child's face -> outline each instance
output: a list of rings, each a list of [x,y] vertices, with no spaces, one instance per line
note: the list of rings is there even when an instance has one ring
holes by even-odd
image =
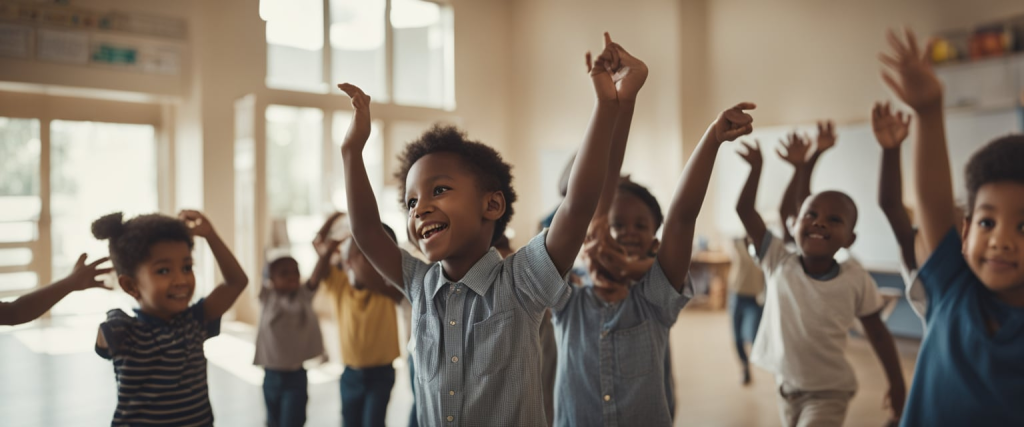
[[[411,167],[407,177],[405,199],[408,212],[408,232],[417,246],[431,263],[460,255],[478,245],[484,248],[490,247],[494,221],[500,217],[487,209],[489,197],[477,185],[478,177],[468,170],[459,156],[452,153],[432,153],[421,158]]]
[[[624,192],[618,192],[614,199],[609,214],[609,221],[612,236],[626,251],[628,256],[645,256],[656,250],[655,225],[655,218],[649,207],[639,198],[632,194]]]
[[[983,283],[1005,301],[1015,305],[1024,305],[1024,271],[1021,267],[1024,262],[1024,184],[1016,182],[995,182],[981,186],[976,195],[972,216],[965,219],[964,227],[963,252],[967,262],[971,269]]]
[[[855,207],[844,197],[835,193],[820,193],[807,198],[801,209],[796,225],[794,237],[803,255],[811,257],[833,257],[840,248],[847,248],[853,244],[855,237],[853,230],[855,218]]]
[[[350,247],[347,251],[347,258],[344,259],[344,263],[347,268],[351,270],[356,281],[350,285],[358,289],[363,288],[365,284],[374,283],[384,284],[384,280],[381,276],[355,244],[349,243]]]
[[[143,312],[168,320],[187,309],[195,291],[195,277],[193,273],[193,259],[187,242],[158,242],[150,247],[149,258],[137,267],[135,277],[121,276],[119,281],[123,289],[138,301]]]
[[[275,291],[279,292],[288,293],[294,292],[300,287],[300,274],[298,265],[296,260],[288,258],[273,263],[270,270],[270,277],[271,283]]]

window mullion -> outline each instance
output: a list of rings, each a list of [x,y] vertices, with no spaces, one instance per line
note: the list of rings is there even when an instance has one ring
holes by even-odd
[[[51,283],[53,267],[52,258],[52,235],[51,228],[52,224],[51,207],[51,126],[52,120],[48,117],[40,117],[40,187],[39,191],[40,203],[40,213],[37,225],[38,229],[37,239],[34,245],[33,266],[37,276],[37,286],[42,287]],[[43,316],[50,317],[49,311]]]
[[[385,86],[387,93],[387,98],[389,103],[394,103],[395,92],[394,85],[394,74],[393,70],[394,58],[394,34],[390,19],[392,6],[392,0],[386,0],[384,21],[385,19]]]
[[[332,65],[331,61],[332,55],[332,49],[330,39],[330,27],[331,23],[330,6],[330,0],[323,0],[323,37],[322,60],[322,83],[327,89],[328,94],[334,93],[333,84],[331,83],[332,77]]]

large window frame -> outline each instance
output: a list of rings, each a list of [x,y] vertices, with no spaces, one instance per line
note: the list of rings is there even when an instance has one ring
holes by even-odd
[[[375,105],[379,104],[433,109],[451,112],[456,109],[455,92],[454,23],[454,12],[452,4],[447,0],[417,0],[423,2],[437,4],[440,8],[440,19],[445,29],[442,35],[442,42],[445,46],[443,53],[442,101],[439,107],[425,106],[396,102],[395,64],[396,60],[395,46],[396,32],[391,20],[393,0],[383,0],[385,4],[383,20],[384,24],[384,81],[385,93],[379,94],[369,93]],[[294,84],[276,81],[270,74],[268,61],[268,70],[264,80],[267,89],[318,94],[343,95],[336,88],[332,80],[333,52],[331,41],[331,0],[321,0],[323,25],[322,31],[323,45],[320,50],[321,58],[321,82],[312,85]],[[270,46],[268,42],[268,58]]]
[[[36,274],[37,280],[35,288],[11,290],[0,290],[0,299],[10,299],[49,285],[61,277],[53,277],[54,258],[52,236],[53,220],[51,211],[52,147],[51,127],[53,122],[63,120],[145,125],[152,126],[155,133],[156,145],[158,210],[169,215],[175,206],[174,175],[175,171],[173,127],[165,124],[172,122],[174,111],[173,103],[154,100],[136,102],[55,95],[31,92],[10,92],[0,89],[0,116],[18,119],[33,119],[39,122],[40,155],[39,160],[39,187],[40,211],[35,221],[36,231],[35,239],[30,241],[0,243],[0,249],[26,248],[32,251],[32,261],[26,265],[0,267],[1,272],[32,272]]]

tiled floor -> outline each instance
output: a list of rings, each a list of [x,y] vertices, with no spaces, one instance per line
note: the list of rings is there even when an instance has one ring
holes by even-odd
[[[92,352],[98,320],[85,319],[73,325],[31,325],[19,328],[0,327],[0,424],[9,427],[32,426],[107,426],[116,403],[112,366]],[[768,373],[755,371],[755,383],[747,389],[739,385],[739,372],[730,341],[730,330],[726,313],[688,308],[681,316],[672,334],[678,408],[676,425],[699,426],[778,426],[774,382]],[[260,370],[252,366],[251,331],[225,324],[223,336],[208,342],[210,394],[217,422],[221,426],[261,426],[264,418]],[[885,418],[881,403],[886,384],[882,370],[866,341],[852,338],[848,354],[856,370],[861,387],[851,406],[847,426],[881,426]],[[337,379],[341,369],[335,363],[310,371],[309,426],[340,426],[340,403]],[[397,380],[388,416],[388,426],[405,426],[411,400],[407,370],[404,364],[398,362]],[[909,379],[916,354],[916,342],[900,342],[905,375]],[[330,344],[330,331],[324,330]]]

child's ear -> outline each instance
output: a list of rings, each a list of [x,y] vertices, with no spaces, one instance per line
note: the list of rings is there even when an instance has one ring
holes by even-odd
[[[850,238],[848,242],[842,247],[848,249],[855,243],[857,237],[856,233],[851,233]]]
[[[961,251],[963,253],[967,253],[968,237],[970,233],[970,218],[965,216],[962,220],[961,235],[962,246]]]
[[[660,248],[660,242],[656,237],[652,242],[648,254],[652,256],[656,256],[657,253]]]
[[[489,220],[496,221],[504,215],[506,208],[505,198],[503,192],[498,191],[488,193],[484,201],[484,217]]]
[[[118,275],[118,282],[120,286],[126,293],[132,297],[137,300],[141,298],[141,295],[138,289],[137,282],[135,279],[127,275]]]

